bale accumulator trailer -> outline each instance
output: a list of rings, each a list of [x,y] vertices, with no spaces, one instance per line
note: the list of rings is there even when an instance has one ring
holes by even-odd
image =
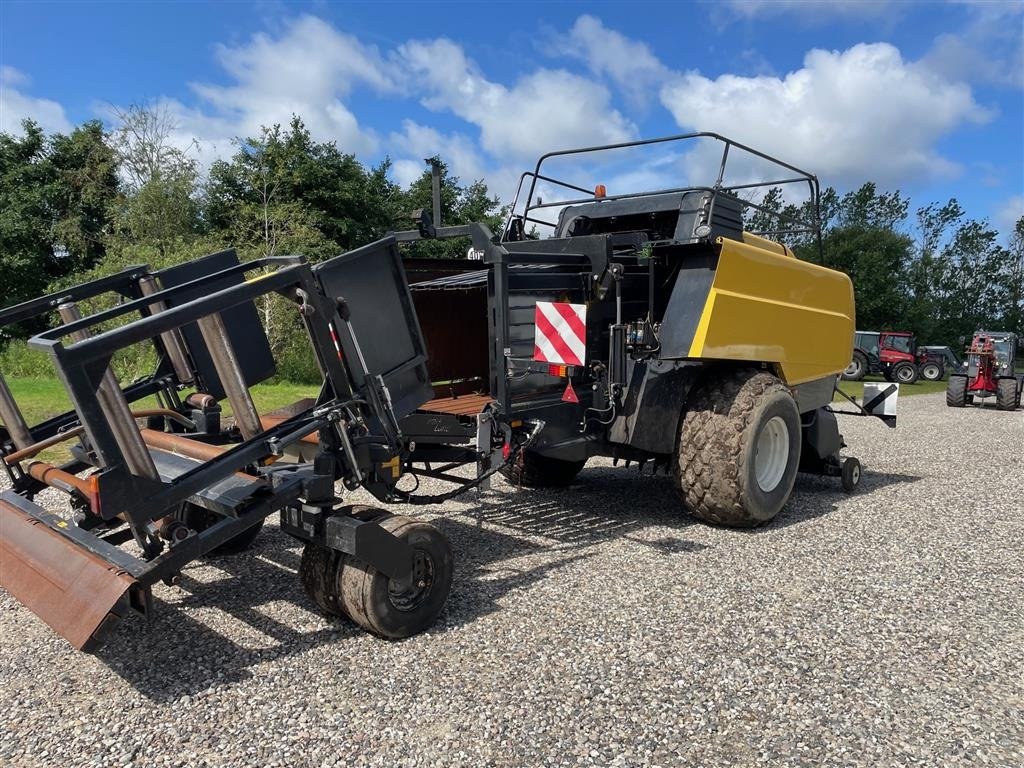
[[[564,201],[551,239],[532,239],[524,227],[537,221],[533,184],[558,184],[537,169],[521,179],[532,188],[500,238],[479,224],[439,228],[422,212],[416,230],[393,235],[313,267],[297,256],[241,263],[228,251],[156,273],[141,266],[0,312],[0,326],[59,314],[60,323],[29,341],[50,354],[73,408],[39,424],[29,425],[0,378],[0,442],[12,489],[0,492],[0,584],[78,648],[95,649],[125,613],[149,613],[153,584],[170,583],[196,558],[250,544],[267,516],[278,511],[284,531],[305,543],[299,575],[312,600],[326,613],[345,616],[382,637],[407,637],[429,626],[443,608],[452,581],[453,555],[443,535],[429,523],[344,501],[345,491],[364,488],[384,504],[435,504],[484,483],[498,470],[522,485],[565,484],[595,454],[670,470],[690,511],[711,522],[747,526],[771,520],[787,500],[798,470],[841,475],[848,489],[859,480],[859,463],[838,457],[843,443],[830,405],[837,376],[849,361],[853,324],[852,288],[846,275],[797,260],[787,248],[742,229],[743,200],[722,184],[729,150],[771,159],[712,133],[661,140],[710,139],[724,146],[721,170],[713,186]],[[323,376],[319,394],[280,413],[259,414],[248,389],[276,371],[254,302],[271,296],[292,304]],[[400,256],[400,242],[448,235],[472,238],[474,261],[409,286]],[[154,373],[121,387],[110,364],[126,346],[152,343],[159,359]],[[451,491],[429,497],[398,486],[410,473],[449,482]],[[68,494],[72,517],[45,510],[36,497],[48,487]],[[815,177],[779,163],[795,176],[767,184],[802,183],[817,200]],[[71,459],[55,466],[39,455],[59,444],[71,445]],[[118,303],[82,318],[82,303],[113,294]],[[231,406],[232,424],[221,419],[221,400]]]

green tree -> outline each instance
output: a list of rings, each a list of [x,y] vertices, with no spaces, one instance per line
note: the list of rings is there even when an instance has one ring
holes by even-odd
[[[37,124],[26,120],[23,135],[0,134],[0,264],[5,276],[4,304],[9,306],[42,294],[51,281],[90,267],[104,257],[110,227],[110,206],[118,192],[116,158],[106,142],[101,125],[96,121],[86,122],[67,135],[57,134],[47,137]]]
[[[1006,270],[1006,291],[1004,309],[1004,316],[1000,327],[1024,335],[1024,215],[1017,220],[1008,242]]]
[[[196,239],[201,229],[200,213],[197,197],[199,165],[192,151],[197,146],[194,140],[188,148],[178,147],[173,140],[178,126],[173,116],[165,107],[133,105],[127,109],[117,111],[118,124],[111,133],[111,143],[126,181],[123,194],[119,196],[116,215],[117,233],[115,249],[155,248],[161,260]]]
[[[228,160],[213,163],[207,187],[205,213],[208,224],[213,230],[226,234],[251,256],[301,252],[314,262],[370,241],[391,227],[400,193],[387,178],[387,164],[367,172],[353,155],[342,152],[334,142],[315,142],[299,117],[294,117],[287,130],[278,125],[263,129],[259,136],[237,141],[235,154]]]
[[[823,238],[825,260],[829,267],[846,272],[853,282],[855,295],[858,327],[866,329],[895,329],[904,327],[903,317],[907,307],[905,288],[905,270],[912,254],[912,241],[909,236],[881,227],[852,226],[832,228]]]
[[[434,157],[441,170],[441,225],[452,226],[482,221],[495,235],[501,232],[507,212],[497,197],[491,195],[485,182],[477,180],[467,186],[462,186],[459,177],[453,176],[448,166],[440,158]],[[412,228],[411,212],[420,209],[433,210],[433,185],[431,169],[427,168],[410,186],[404,195],[404,207],[405,219],[400,228]],[[446,240],[420,241],[407,246],[407,256],[418,257],[463,258],[470,243],[464,238]]]

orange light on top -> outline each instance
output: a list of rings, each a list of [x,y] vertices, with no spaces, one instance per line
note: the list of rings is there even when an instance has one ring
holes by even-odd
[[[606,188],[604,184],[597,184],[594,191],[594,197],[597,199],[601,199],[606,197]]]

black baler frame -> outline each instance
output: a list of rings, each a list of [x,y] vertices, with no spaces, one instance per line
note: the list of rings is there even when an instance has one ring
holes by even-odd
[[[514,220],[555,227],[553,222],[531,216],[531,212],[595,202],[595,187],[587,188],[541,173],[544,163],[556,158],[584,155],[652,145],[709,139],[722,144],[722,149],[716,181],[712,186],[683,186],[644,192],[635,192],[605,196],[600,199],[608,201],[641,198],[673,193],[706,192],[711,196],[707,220],[713,221],[715,205],[720,194],[749,190],[768,190],[773,187],[784,188],[793,185],[806,185],[809,199],[813,201],[813,219],[798,218],[768,209],[752,201],[739,199],[741,207],[755,210],[787,223],[788,228],[781,227],[753,233],[771,237],[783,235],[810,235],[814,237],[820,260],[822,256],[820,212],[820,184],[815,175],[760,151],[713,132],[694,132],[663,137],[549,152],[539,158],[534,169],[521,174],[505,227],[505,239],[509,238]],[[725,179],[730,153],[734,148],[797,175],[766,181],[733,185],[726,183]],[[581,193],[586,197],[544,202],[534,201],[538,182],[545,182],[569,191]],[[517,213],[527,180],[529,185],[521,213]]]

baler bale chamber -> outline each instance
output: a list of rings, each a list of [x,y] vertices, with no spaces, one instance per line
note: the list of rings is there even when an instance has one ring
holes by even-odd
[[[383,637],[405,637],[430,625],[443,607],[451,584],[452,554],[443,534],[431,525],[369,507],[345,505],[337,487],[364,488],[384,502],[426,503],[397,487],[409,466],[410,443],[400,433],[399,422],[432,397],[424,346],[394,238],[388,238],[313,267],[297,257],[261,259],[243,264],[229,251],[158,273],[141,266],[0,312],[2,325],[58,317],[60,322],[29,340],[31,345],[49,352],[73,409],[38,424],[28,424],[5,382],[0,388],[0,443],[11,488],[0,493],[0,584],[78,649],[95,650],[126,613],[151,611],[151,587],[159,581],[174,584],[182,569],[197,558],[250,545],[267,515],[280,511],[282,529],[305,544],[299,575],[312,600],[326,613],[345,616]],[[293,307],[323,376],[318,395],[281,414],[259,414],[249,388],[275,374],[274,361],[253,301],[275,296]],[[455,478],[456,490],[482,481],[514,449],[484,415],[478,415],[471,440],[458,435],[447,454],[480,469],[481,478]],[[120,351],[135,344],[154,344],[157,362],[153,373],[122,387],[110,363]],[[70,514],[41,507],[39,493],[50,488],[65,493]],[[70,459],[54,465],[39,456],[59,445],[70,446]],[[111,307],[83,317],[78,305],[99,298]],[[232,412],[222,419],[221,400]],[[342,588],[342,573],[354,583]]]

